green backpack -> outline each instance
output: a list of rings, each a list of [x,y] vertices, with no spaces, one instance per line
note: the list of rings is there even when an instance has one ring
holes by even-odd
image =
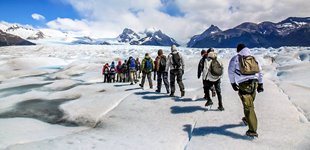
[[[253,75],[257,73],[259,73],[260,69],[259,71],[259,66],[257,61],[256,60],[254,56],[243,56],[239,55],[239,63],[240,73],[243,75]]]

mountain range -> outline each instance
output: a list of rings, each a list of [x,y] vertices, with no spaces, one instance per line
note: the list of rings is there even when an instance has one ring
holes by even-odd
[[[216,26],[212,25],[205,31],[202,34],[193,36],[187,44],[188,47],[199,48],[209,47],[226,48],[236,47],[237,43],[245,43],[249,47],[275,47],[275,48],[283,46],[310,46],[310,17],[301,18],[295,17],[290,17],[278,23],[266,22],[259,23],[259,24],[248,22],[243,23],[231,29],[223,31]]]
[[[234,47],[239,43],[244,43],[249,47],[275,47],[275,48],[283,46],[310,46],[310,17],[290,17],[277,23],[270,22],[266,21],[258,24],[249,22],[243,23],[233,28],[225,30],[221,30],[218,26],[212,25],[202,33],[198,35],[194,35],[187,44],[187,47],[200,48],[212,47],[221,48],[230,48]],[[1,21],[0,24],[0,38],[1,46],[14,45],[26,45],[51,43],[64,44],[77,44],[110,45],[144,45],[165,46],[169,46],[173,44],[179,46],[178,42],[161,31],[161,30],[153,28],[146,29],[142,32],[136,32],[126,27],[119,36],[112,38],[95,38],[87,36],[82,33],[70,32],[65,32],[53,29],[45,28],[34,28],[28,25],[13,24]]]
[[[4,46],[17,45],[36,45],[33,43],[23,39],[18,36],[15,36],[15,35],[4,32],[1,29],[0,32],[0,46]]]
[[[0,37],[0,39],[4,39],[11,40],[6,36],[12,37],[12,35],[19,37],[25,41],[30,40],[23,43],[44,43],[77,44],[110,45],[122,45],[126,44],[135,45],[146,45],[165,46],[169,46],[173,44],[179,46],[179,44],[172,38],[165,34],[160,30],[153,28],[145,29],[145,31],[137,33],[130,29],[125,28],[121,34],[115,38],[94,38],[77,33],[67,32],[63,32],[58,30],[50,29],[36,29],[32,27],[16,24],[12,24],[5,22],[0,22],[0,30],[2,30]],[[16,45],[16,42],[6,42],[10,45]],[[5,43],[1,46],[7,45]]]

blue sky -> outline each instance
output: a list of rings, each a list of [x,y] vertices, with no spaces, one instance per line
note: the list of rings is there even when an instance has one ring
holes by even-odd
[[[57,17],[65,18],[80,19],[79,12],[75,11],[72,5],[64,3],[60,1],[52,0],[0,0],[0,20],[13,23],[28,24],[35,26],[45,26],[48,21],[52,20],[57,19]],[[34,13],[36,13],[44,16],[47,19],[38,21],[39,20],[35,20],[30,16]]]
[[[130,28],[137,32],[141,32],[148,28],[156,28],[179,41],[185,42],[194,35],[200,34],[208,28],[212,24],[217,26],[223,30],[234,27],[244,22],[250,22],[259,23],[265,21],[279,22],[289,17],[309,17],[310,11],[310,3],[306,0],[233,0],[227,0],[223,1],[219,0],[128,0],[0,0],[0,21],[5,21],[11,23],[28,24],[38,28],[47,28],[71,32],[69,31],[87,33],[87,36],[105,38],[113,38],[119,35],[124,28]],[[36,13],[38,18],[42,15],[45,19],[36,19],[31,15]]]

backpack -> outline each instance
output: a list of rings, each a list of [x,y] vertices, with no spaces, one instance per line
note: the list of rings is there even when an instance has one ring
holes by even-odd
[[[104,72],[104,74],[109,74],[109,68],[107,67],[105,67]]]
[[[221,76],[223,73],[223,67],[217,59],[215,58],[216,59],[212,59],[210,66],[209,71],[211,74],[211,75],[216,76]]]
[[[148,71],[152,71],[153,70],[153,66],[151,60],[152,59],[145,59],[145,68],[144,66],[145,69],[143,70]]]
[[[122,73],[122,65],[117,65],[117,67],[118,73]]]
[[[240,73],[243,75],[253,75],[257,73],[259,73],[260,69],[259,71],[259,66],[257,61],[256,60],[254,56],[243,56],[239,55],[239,63]]]
[[[129,66],[130,70],[136,69],[136,64],[134,59],[132,58],[130,61]]]
[[[125,73],[129,70],[128,69],[127,64],[123,63],[122,66],[122,72]]]
[[[175,69],[180,69],[180,68],[182,64],[181,63],[181,59],[179,53],[173,54],[175,53],[171,53],[172,55],[172,61],[173,61],[172,65],[173,65]]]
[[[166,57],[165,56],[161,56],[159,64],[159,71],[164,71],[166,67]]]
[[[110,74],[115,74],[116,70],[115,72],[115,67],[111,67],[110,70]]]

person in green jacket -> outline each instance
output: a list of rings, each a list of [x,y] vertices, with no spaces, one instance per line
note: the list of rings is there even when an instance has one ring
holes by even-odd
[[[149,78],[148,79],[149,85],[152,90],[153,87],[152,80],[151,76],[152,78],[152,72],[154,69],[154,63],[152,59],[150,57],[148,53],[146,53],[144,58],[141,63],[142,76],[142,80],[140,86],[141,87],[143,88],[144,87],[145,77]]]

